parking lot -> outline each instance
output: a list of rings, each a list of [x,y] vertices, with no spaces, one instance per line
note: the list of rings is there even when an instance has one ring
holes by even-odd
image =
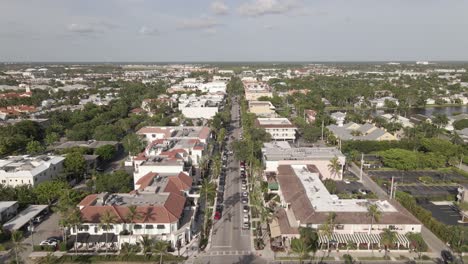
[[[33,237],[34,241],[34,245],[40,245],[41,241],[45,240],[50,237],[62,237],[62,234],[59,228],[59,222],[60,216],[56,213],[51,214],[39,224],[35,226]],[[25,249],[21,254],[22,259],[26,261],[28,259],[29,255],[32,251],[32,238],[30,233],[25,233],[25,238],[23,243],[27,245]]]
[[[431,212],[433,217],[439,221],[445,224],[450,225],[459,225],[461,224],[457,222],[462,219],[461,218],[461,217],[456,208],[456,207],[450,204],[437,204],[429,202],[420,204],[423,207]],[[468,226],[467,222],[463,225]]]
[[[457,186],[452,186],[454,185],[449,186],[445,185],[433,186],[428,186],[420,184],[421,185],[399,186],[398,185],[397,190],[403,191],[419,197],[424,196],[424,197],[429,196],[435,197],[435,196],[439,197],[452,195],[456,195],[458,191],[457,190]]]
[[[385,179],[390,181],[392,177],[395,177],[399,182],[404,183],[420,183],[419,177],[430,177],[436,182],[468,182],[468,179],[462,175],[454,172],[446,173],[448,172],[432,171],[401,171],[395,170],[387,171],[380,171],[372,170],[368,171],[368,175],[372,177]]]

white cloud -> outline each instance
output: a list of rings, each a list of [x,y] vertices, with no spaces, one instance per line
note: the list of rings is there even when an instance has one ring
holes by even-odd
[[[67,29],[69,32],[81,34],[94,34],[103,33],[106,31],[118,28],[118,26],[117,25],[110,22],[102,21],[93,21],[95,22],[76,23],[72,23],[67,26]]]
[[[212,2],[210,7],[213,13],[217,15],[224,15],[228,14],[229,10],[228,6],[223,2],[222,1],[216,0],[217,1]]]
[[[139,29],[138,33],[142,35],[154,36],[159,34],[159,32],[156,28],[146,27],[148,26],[143,26]]]
[[[259,16],[271,14],[282,14],[287,13],[291,11],[300,7],[300,4],[298,0],[252,0],[249,2],[241,5],[238,10],[241,15],[250,16]]]
[[[205,18],[201,18],[187,19],[181,20],[177,27],[179,29],[190,29],[194,30],[199,29],[207,29],[216,27],[221,25],[219,22],[212,18]]]

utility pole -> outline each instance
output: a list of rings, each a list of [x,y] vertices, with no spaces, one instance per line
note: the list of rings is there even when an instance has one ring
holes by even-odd
[[[396,197],[396,191],[398,184],[398,182],[395,182],[394,185],[393,195],[393,199],[397,198]]]
[[[360,182],[362,182],[363,170],[364,157],[364,153],[361,153],[361,157],[360,172]]]
[[[321,138],[323,142],[324,139],[324,121],[322,118],[321,132]]]
[[[391,180],[390,195],[390,201],[393,197],[393,193],[394,183],[394,177],[392,176]]]

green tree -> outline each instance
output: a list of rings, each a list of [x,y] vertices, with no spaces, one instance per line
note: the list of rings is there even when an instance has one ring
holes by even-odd
[[[39,203],[46,203],[50,205],[54,200],[58,199],[65,190],[70,188],[69,184],[67,182],[61,181],[47,181],[39,184],[34,190],[35,193]]]
[[[139,241],[140,245],[141,245],[142,253],[148,258],[150,257],[153,250],[154,240],[147,235],[142,235]]]
[[[15,259],[16,263],[20,263],[20,258],[18,254],[26,249],[22,241],[23,241],[23,234],[22,232],[18,230],[14,230],[11,235],[12,248],[15,255]]]
[[[107,161],[111,160],[114,156],[116,152],[116,150],[114,146],[110,145],[104,145],[99,147],[95,150],[95,154],[102,158],[103,160]]]
[[[43,152],[45,149],[39,141],[33,140],[29,142],[26,147],[26,150],[28,154],[35,155]]]
[[[127,223],[130,223],[130,232],[133,233],[133,227],[136,220],[140,220],[142,217],[142,215],[138,212],[137,208],[138,207],[134,205],[130,205],[128,208],[128,211],[125,217]]]
[[[138,246],[136,245],[131,244],[127,243],[123,243],[121,246],[120,253],[119,255],[121,260],[126,261],[128,261],[131,257],[136,255],[137,252],[138,254]]]
[[[135,134],[131,133],[133,134],[129,134],[122,139],[122,143],[124,147],[124,148],[130,155],[135,156],[139,154],[141,150],[145,147],[145,143]]]
[[[60,136],[59,134],[55,132],[51,132],[46,135],[45,140],[44,140],[46,144],[50,146],[51,145],[60,140]]]
[[[163,262],[163,255],[164,257],[167,253],[168,248],[168,244],[164,241],[159,240],[154,243],[154,245],[152,251],[154,254],[159,255],[159,263],[162,264]]]
[[[336,178],[338,174],[339,174],[341,170],[341,166],[342,166],[339,161],[338,157],[335,156],[335,157],[331,159],[329,164],[328,165],[328,169],[330,172],[333,178]]]
[[[292,252],[293,252],[299,256],[299,263],[303,263],[304,258],[306,258],[309,251],[309,249],[306,244],[302,239],[292,239],[291,242],[291,248]]]
[[[120,170],[112,173],[100,174],[97,175],[95,184],[96,192],[122,193],[130,192],[133,188],[133,177],[129,175],[126,171]]]
[[[334,180],[330,179],[325,179],[323,182],[324,185],[331,194],[336,194],[337,189],[336,182]]]
[[[436,113],[432,119],[433,124],[435,124],[439,129],[443,128],[448,124],[449,120],[447,116],[448,115],[437,113]]]
[[[81,153],[76,152],[72,152],[67,154],[65,159],[64,162],[64,166],[66,171],[71,174],[75,177],[81,178],[85,172],[86,170],[86,161]]]
[[[367,209],[367,214],[370,218],[371,219],[371,223],[369,231],[369,234],[372,234],[372,231],[374,222],[379,222],[380,218],[382,213],[381,212],[376,204],[370,204]],[[371,244],[371,248],[373,252],[373,244]]]
[[[387,228],[386,227],[380,235],[381,237],[381,244],[385,246],[385,256],[387,256],[388,251],[391,245],[392,246],[397,240],[397,233]]]
[[[315,259],[315,255],[318,249],[318,244],[319,238],[317,233],[315,229],[308,227],[303,227],[299,228],[300,238],[302,240],[303,240],[306,246],[309,251],[307,252],[312,252],[312,257],[313,261]]]
[[[100,224],[101,228],[105,231],[105,238],[106,254],[108,251],[108,238],[109,230],[116,219],[114,214],[109,210],[107,210],[101,215],[100,220]]]
[[[75,237],[74,246],[75,254],[77,254],[77,248],[78,226],[82,223],[82,219],[80,210],[76,207],[75,208],[71,208],[67,213],[64,222],[65,223],[70,227],[74,229],[76,234]]]
[[[418,255],[418,257],[420,260],[424,251],[425,253],[428,249],[428,247],[427,245],[423,239],[421,235],[421,234],[409,232],[406,235],[410,243],[410,248],[414,250]]]
[[[209,179],[205,178],[202,183],[200,191],[200,194],[204,197],[205,205],[204,212],[206,213],[208,210],[208,206],[209,200],[211,200],[216,194],[216,188],[215,184],[210,181]],[[205,218],[203,228],[204,232],[206,230],[207,218],[210,216],[206,215],[205,214]]]

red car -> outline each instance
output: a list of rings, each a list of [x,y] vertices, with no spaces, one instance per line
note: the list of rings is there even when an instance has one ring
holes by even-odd
[[[221,217],[221,212],[217,211],[216,210],[214,218],[215,220],[219,220]]]

